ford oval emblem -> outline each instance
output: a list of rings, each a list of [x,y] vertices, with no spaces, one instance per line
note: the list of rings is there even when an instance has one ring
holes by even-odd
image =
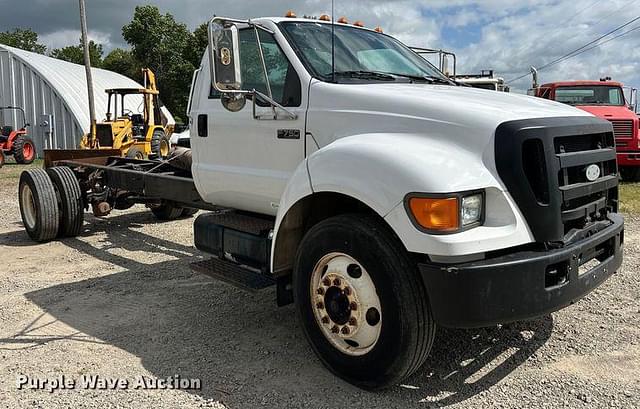
[[[599,166],[595,164],[592,164],[586,168],[586,177],[588,181],[593,182],[600,178],[601,174],[601,171]]]

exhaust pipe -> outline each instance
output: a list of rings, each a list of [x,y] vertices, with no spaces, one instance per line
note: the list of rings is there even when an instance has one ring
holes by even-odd
[[[532,88],[534,89],[538,88],[539,84],[538,83],[538,73],[537,69],[533,66],[531,66],[530,69],[533,79]]]

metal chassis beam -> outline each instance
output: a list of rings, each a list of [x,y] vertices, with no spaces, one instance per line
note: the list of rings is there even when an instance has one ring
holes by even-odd
[[[66,166],[85,173],[94,170],[102,171],[106,185],[110,188],[133,192],[148,200],[167,200],[188,207],[206,210],[221,210],[221,208],[206,203],[198,193],[192,177],[185,172],[178,170],[165,162],[138,160],[116,157],[106,158],[106,164],[102,165],[88,161],[61,161],[55,162],[55,166]]]

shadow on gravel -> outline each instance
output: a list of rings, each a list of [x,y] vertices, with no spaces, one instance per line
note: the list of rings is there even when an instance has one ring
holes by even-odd
[[[271,407],[380,407],[391,408],[422,407],[443,407],[464,401],[494,386],[532,356],[550,337],[554,323],[550,316],[539,320],[480,330],[440,330],[430,357],[425,365],[402,386],[374,394],[362,391],[341,381],[325,370],[307,345],[292,308],[276,308],[273,288],[253,295],[191,272],[188,263],[202,258],[195,249],[129,229],[133,223],[151,223],[139,214],[109,218],[107,223],[89,223],[85,234],[106,233],[105,247],[98,248],[80,239],[66,239],[64,244],[96,258],[113,264],[123,271],[103,277],[59,285],[28,293],[27,298],[54,317],[81,332],[122,349],[140,358],[145,368],[159,379],[179,374],[183,378],[199,378],[204,389],[193,392],[207,399],[219,400],[232,408],[266,406]],[[174,256],[170,261],[147,264],[110,252],[111,248]]]

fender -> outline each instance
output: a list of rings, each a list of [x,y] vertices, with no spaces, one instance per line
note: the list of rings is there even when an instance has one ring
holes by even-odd
[[[408,251],[443,257],[464,256],[533,242],[533,238],[521,214],[499,181],[487,170],[495,167],[494,163],[488,164],[482,162],[488,158],[493,162],[493,155],[485,154],[481,155],[462,149],[459,144],[441,139],[432,139],[425,135],[402,133],[369,133],[341,138],[314,153],[301,164],[292,177],[281,199],[275,227],[272,248],[272,271],[276,273],[291,268],[290,263],[283,263],[277,260],[286,246],[281,247],[282,224],[305,198],[325,192],[336,193],[359,201],[386,220],[404,244]],[[487,211],[485,225],[462,233],[435,236],[423,233],[414,227],[404,209],[404,199],[408,193],[447,193],[460,192],[483,189],[487,192]],[[297,242],[305,232],[297,231],[296,237],[285,240]],[[299,223],[293,223],[294,229],[300,230]],[[290,242],[288,252],[293,251]]]

